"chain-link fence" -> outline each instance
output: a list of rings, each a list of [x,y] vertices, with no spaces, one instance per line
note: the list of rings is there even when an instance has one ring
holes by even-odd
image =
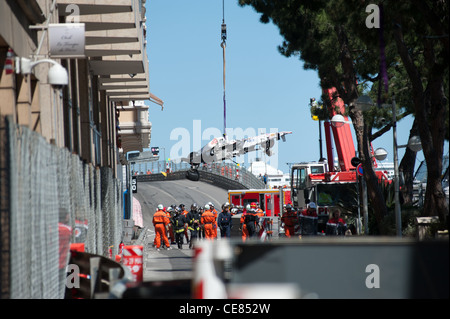
[[[83,163],[78,156],[46,142],[42,136],[24,127],[18,126],[2,119],[0,139],[3,153],[0,162],[1,179],[0,183],[1,230],[9,234],[8,238],[1,237],[2,256],[1,263],[2,297],[17,298],[64,298],[65,282],[65,271],[69,258],[69,243],[85,243],[85,252],[109,256],[109,246],[114,246],[113,254],[117,254],[122,234],[122,181],[114,178],[111,168],[96,168],[89,164]]]

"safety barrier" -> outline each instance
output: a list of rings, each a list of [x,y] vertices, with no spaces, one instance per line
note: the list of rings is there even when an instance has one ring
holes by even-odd
[[[206,181],[220,182],[219,186],[228,189],[258,189],[265,188],[264,182],[246,169],[233,163],[214,163],[202,165],[198,169],[200,180]],[[145,164],[136,164],[132,165],[131,170],[134,171],[137,177],[137,181],[144,181],[173,180],[186,178],[186,174],[190,169],[190,165],[183,162],[168,161],[166,166],[163,160],[158,162],[149,162]],[[136,173],[139,172],[134,165],[144,165],[148,169],[144,171],[150,173]],[[163,172],[158,169],[169,166],[169,170]]]
[[[195,299],[223,299],[227,297],[226,290],[223,279],[219,275],[222,271],[216,269],[217,264],[218,265],[226,260],[230,259],[232,254],[229,247],[228,242],[224,240],[215,242],[206,240],[198,242],[195,246],[193,261],[192,297]],[[215,245],[221,245],[220,249],[215,249]]]
[[[84,164],[77,155],[48,143],[42,136],[24,127],[16,125],[8,118],[0,117],[0,207],[1,211],[0,226],[0,241],[1,255],[0,280],[2,298],[63,298],[65,289],[65,268],[69,261],[67,243],[84,243],[87,252],[108,257],[108,248],[113,244],[116,255],[122,235],[122,181],[114,178],[111,168],[97,168],[89,164]]]

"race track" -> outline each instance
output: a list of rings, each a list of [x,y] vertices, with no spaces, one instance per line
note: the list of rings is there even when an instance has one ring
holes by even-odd
[[[138,182],[137,193],[132,194],[141,204],[143,223],[147,228],[144,246],[144,264],[143,277],[145,282],[172,280],[190,280],[192,276],[192,260],[193,250],[189,249],[185,240],[183,250],[177,250],[176,245],[172,245],[173,250],[165,250],[157,251],[153,246],[155,234],[152,218],[158,204],[162,204],[166,207],[173,204],[178,205],[182,203],[186,205],[186,208],[189,212],[191,204],[195,202],[200,206],[204,206],[207,202],[212,202],[216,207],[219,212],[222,204],[227,201],[227,191],[223,189],[202,181],[194,182],[186,180],[161,181],[149,182]]]
[[[147,226],[153,229],[152,220],[153,214],[156,210],[158,204],[162,204],[167,207],[173,204],[177,205],[186,204],[186,210],[190,210],[190,205],[194,202],[203,207],[206,203],[211,202],[215,205],[216,210],[220,212],[221,205],[227,201],[227,191],[223,189],[202,181],[194,182],[184,179],[182,180],[165,181],[143,182],[138,182],[137,188],[138,192],[133,195],[141,204],[144,227]]]

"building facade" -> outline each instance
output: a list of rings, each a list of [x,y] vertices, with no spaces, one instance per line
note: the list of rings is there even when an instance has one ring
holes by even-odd
[[[0,7],[0,113],[3,117],[9,115],[15,123],[25,126],[41,134],[49,143],[66,148],[79,155],[82,160],[95,165],[111,167],[118,177],[117,163],[125,163],[125,154],[130,151],[140,151],[150,146],[151,124],[148,119],[148,106],[139,101],[147,100],[163,106],[163,101],[150,93],[149,84],[146,31],[145,0],[94,0],[90,1],[76,0],[33,0],[27,1],[1,0]],[[62,23],[83,23],[85,30],[85,42],[84,57],[53,57],[49,47],[49,25]],[[16,57],[39,61],[45,59],[51,59],[62,65],[68,71],[69,83],[62,87],[52,86],[47,79],[51,63],[38,63],[29,74],[16,73]],[[8,72],[5,67],[13,54],[13,72]]]
[[[122,239],[124,211],[124,168],[127,163],[126,154],[131,151],[142,151],[150,145],[151,125],[149,121],[148,104],[163,108],[163,101],[150,93],[146,33],[145,0],[0,0],[0,266],[0,289],[2,298],[64,298],[64,278],[59,275],[68,257],[61,249],[64,245],[61,229],[61,223],[73,230],[69,242],[84,243],[87,252],[107,256],[110,246],[115,254]]]

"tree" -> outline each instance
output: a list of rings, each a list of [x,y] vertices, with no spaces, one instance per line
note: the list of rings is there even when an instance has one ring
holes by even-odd
[[[335,1],[312,1],[290,0],[286,1],[246,0],[240,0],[241,5],[252,5],[258,12],[262,13],[261,21],[266,23],[271,20],[280,28],[280,33],[285,40],[278,50],[285,56],[297,55],[303,60],[305,69],[313,69],[317,71],[321,80],[321,85],[324,90],[332,87],[336,88],[337,96],[331,98],[327,95],[322,96],[323,103],[331,108],[334,98],[341,97],[347,106],[348,114],[352,120],[356,135],[359,156],[362,162],[369,196],[377,222],[381,225],[382,220],[387,213],[384,197],[379,187],[377,178],[373,169],[368,128],[365,124],[363,113],[353,104],[360,94],[360,88],[364,85],[357,85],[359,76],[356,65],[361,64],[366,66],[369,61],[374,61],[374,53],[369,50],[359,50],[363,45],[358,37],[348,37],[347,25],[334,7]],[[376,73],[377,68],[376,64],[372,63],[371,74]]]
[[[448,211],[439,178],[442,168],[442,157],[444,136],[448,139],[448,106],[444,88],[448,86],[448,36],[445,32],[448,28],[448,2],[416,1],[412,3],[400,3],[396,1],[383,1],[380,5],[380,29],[368,29],[364,23],[367,19],[366,4],[358,0],[348,1],[339,0],[325,1],[277,0],[239,0],[241,6],[250,5],[261,14],[261,22],[266,23],[270,21],[277,25],[284,40],[279,49],[280,53],[286,56],[298,55],[303,60],[305,69],[317,69],[323,88],[336,87],[338,94],[348,106],[348,112],[353,122],[357,139],[359,155],[363,163],[365,177],[368,187],[368,194],[372,204],[377,222],[380,224],[387,212],[383,196],[379,188],[372,165],[370,150],[370,142],[390,129],[394,123],[389,123],[383,127],[377,124],[374,119],[383,117],[381,108],[364,114],[355,107],[354,103],[365,83],[372,82],[371,94],[375,97],[379,105],[392,102],[391,97],[395,93],[399,112],[404,115],[414,113],[416,120],[412,132],[417,128],[421,137],[429,174],[426,195],[425,214],[436,211],[442,220]],[[411,176],[414,169],[414,153],[408,150],[401,164],[404,172]],[[373,127],[380,128],[378,132],[372,134]],[[321,97],[325,103],[330,100],[326,97]]]
[[[448,59],[449,51],[448,29],[449,25],[448,1],[414,1],[403,6],[389,17],[392,24],[392,31],[398,51],[411,83],[414,108],[427,167],[427,186],[424,207],[424,214],[428,216],[436,213],[443,224],[448,213],[448,207],[442,187],[441,180],[444,138],[448,137],[448,121],[446,127],[446,120],[448,116],[448,99],[445,94],[448,90],[448,71],[449,63]],[[447,91],[443,90],[447,85]]]
[[[411,132],[411,136],[419,134],[422,141],[424,155],[427,163],[428,173],[427,189],[425,198],[424,215],[437,214],[443,223],[448,212],[448,208],[442,188],[441,179],[443,148],[444,140],[449,138],[448,121],[448,99],[445,94],[448,90],[448,22],[449,18],[448,9],[448,1],[420,1],[416,0],[407,2],[389,1],[382,1],[379,6],[380,14],[380,28],[376,33],[383,35],[386,46],[386,56],[390,52],[396,60],[394,67],[389,69],[387,75],[390,83],[386,98],[395,95],[396,100],[416,117]],[[412,189],[413,164],[415,160],[415,153],[408,149],[400,165],[406,178],[406,194]],[[372,41],[366,29],[353,26],[352,30],[368,47]],[[348,8],[346,12],[363,9],[357,6],[359,1],[345,1]]]

